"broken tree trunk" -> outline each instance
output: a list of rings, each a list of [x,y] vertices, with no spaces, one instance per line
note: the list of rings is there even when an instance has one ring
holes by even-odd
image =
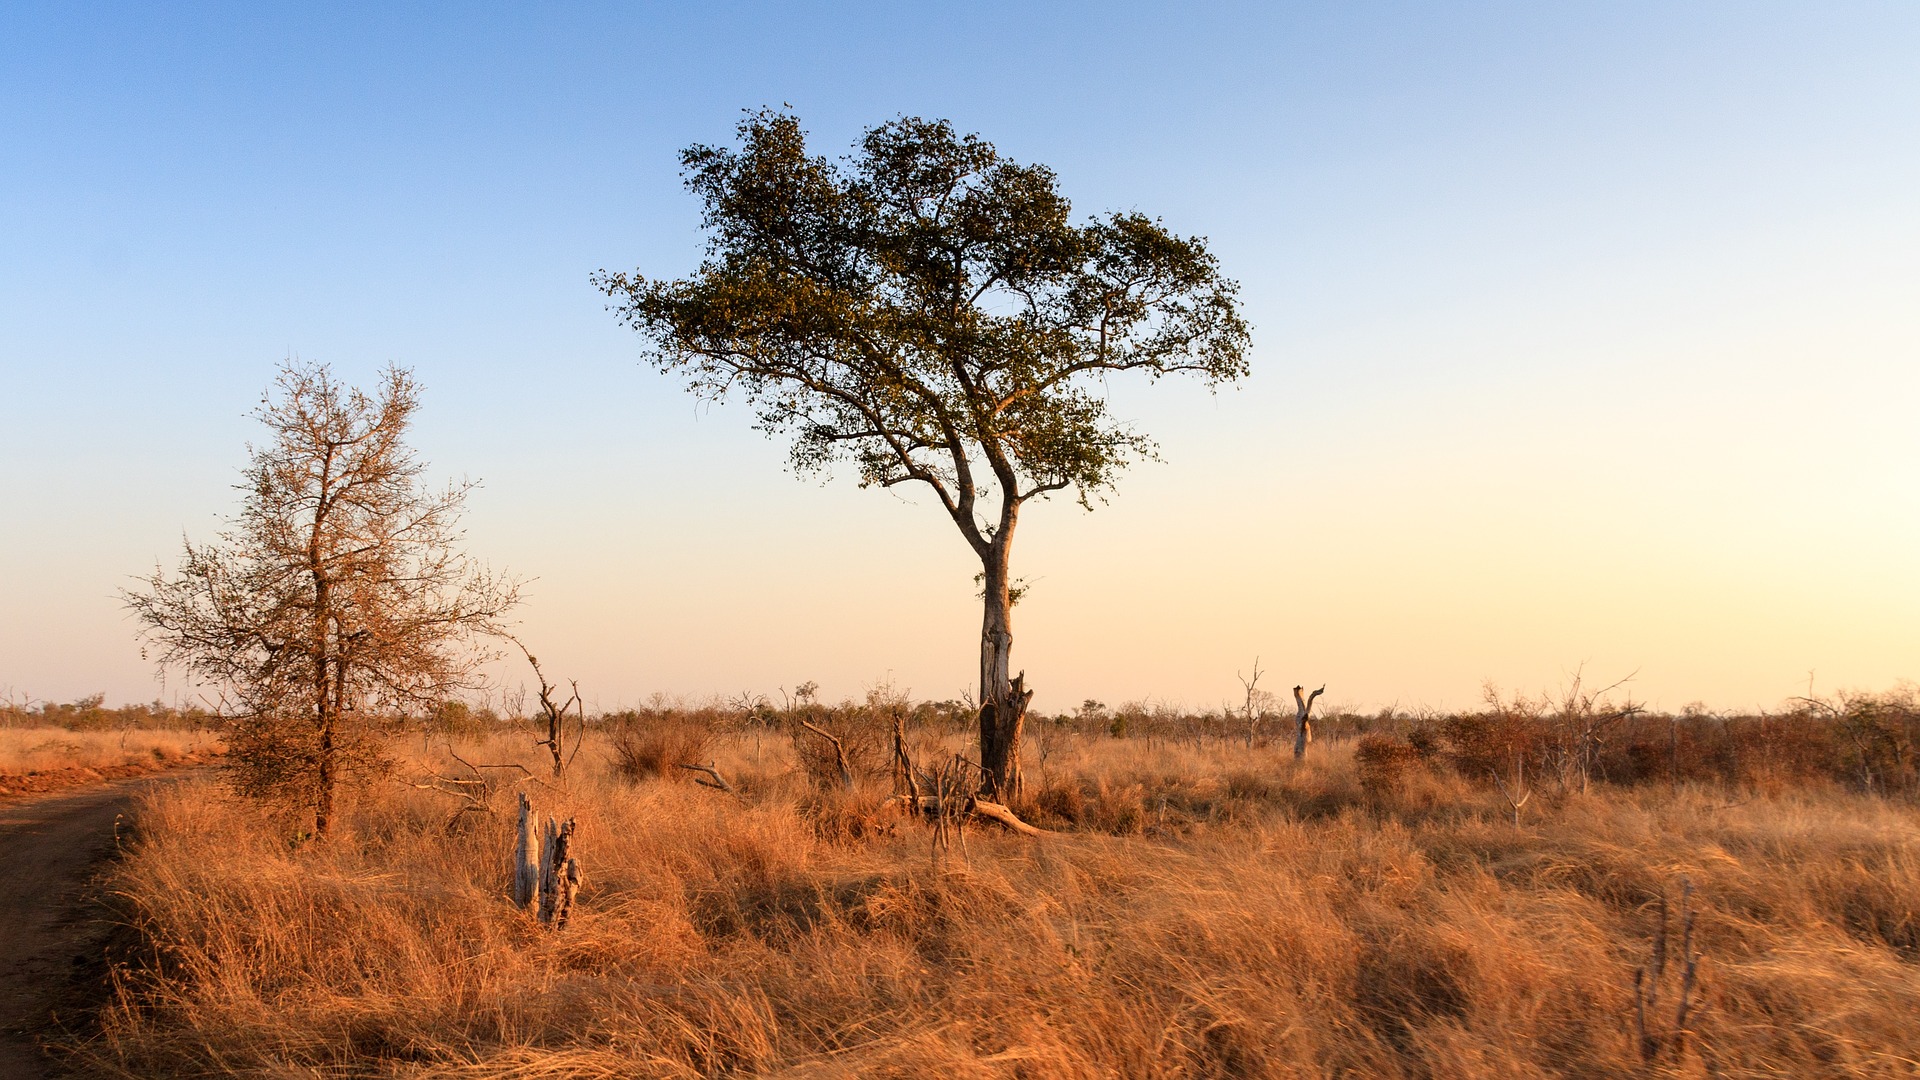
[[[980,712],[981,794],[995,800],[1009,800],[1018,796],[1022,788],[1019,754],[1024,717],[1033,694],[1025,685],[1023,672],[1011,679],[1002,693],[982,705]]]
[[[1293,689],[1297,710],[1295,743],[1293,756],[1297,760],[1303,759],[1308,743],[1312,740],[1311,711],[1314,701],[1326,690],[1324,686],[1303,697],[1303,687],[1297,684]]]
[[[577,823],[571,818],[560,824],[550,816],[547,820],[542,850],[540,887],[539,920],[557,930],[564,928],[568,922],[580,882],[578,863],[572,854],[572,843]]]
[[[534,816],[530,800],[524,791],[518,797],[518,814],[517,835],[512,867],[511,897],[514,904],[523,910],[531,911],[539,897],[540,868],[537,860],[539,851],[534,838]]]

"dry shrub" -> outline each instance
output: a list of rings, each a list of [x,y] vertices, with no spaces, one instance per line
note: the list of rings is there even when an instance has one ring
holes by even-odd
[[[1359,738],[1353,751],[1360,786],[1372,797],[1379,799],[1398,793],[1409,769],[1421,763],[1422,756],[1412,743],[1386,735],[1369,734]]]
[[[1498,773],[1504,775],[1512,773],[1516,761],[1538,762],[1548,739],[1547,727],[1538,713],[1521,705],[1515,707],[1495,709],[1480,713],[1455,715],[1444,718],[1439,724],[1439,735],[1445,759],[1463,775],[1484,780]]]
[[[617,776],[630,783],[649,778],[685,779],[694,774],[677,766],[683,764],[706,764],[710,760],[714,737],[710,728],[698,722],[670,715],[641,720],[626,720],[612,727],[608,737],[609,762]]]
[[[890,771],[892,751],[892,718],[881,710],[853,705],[836,707],[816,706],[793,710],[786,722],[794,756],[813,785],[824,789],[842,787],[838,757],[831,741],[806,728],[801,721],[806,721],[838,738],[851,776],[856,782],[886,776]]]
[[[903,813],[884,798],[864,789],[850,792],[835,788],[815,788],[800,800],[797,809],[820,839],[834,843],[858,843],[891,834],[903,819]]]

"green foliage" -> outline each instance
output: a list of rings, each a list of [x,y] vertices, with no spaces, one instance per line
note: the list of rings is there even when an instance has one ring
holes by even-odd
[[[1107,412],[1104,377],[1114,372],[1193,373],[1214,384],[1243,376],[1249,330],[1238,312],[1235,284],[1222,276],[1203,239],[1179,237],[1142,214],[1118,213],[1077,224],[1049,169],[1007,160],[977,135],[958,136],[947,122],[904,118],[872,128],[842,163],[810,155],[796,117],[761,111],[739,124],[740,150],[695,145],[682,156],[687,186],[704,201],[708,254],[695,276],[675,282],[601,271],[594,278],[622,319],[650,341],[655,366],[684,375],[694,393],[717,398],[739,393],[755,406],[762,430],[791,437],[793,466],[807,473],[850,458],[865,485],[921,482],[933,488],[978,548],[1006,523],[979,525],[973,515],[976,467],[990,468],[1006,505],[1071,487],[1083,500],[1109,486],[1126,461],[1152,452],[1152,443]]]

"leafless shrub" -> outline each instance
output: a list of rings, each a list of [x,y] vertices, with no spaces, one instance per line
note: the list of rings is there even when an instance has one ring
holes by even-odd
[[[608,726],[608,742],[611,765],[616,775],[630,783],[651,778],[682,780],[690,776],[678,766],[709,760],[714,739],[711,729],[695,720],[668,715],[649,718],[623,718]]]

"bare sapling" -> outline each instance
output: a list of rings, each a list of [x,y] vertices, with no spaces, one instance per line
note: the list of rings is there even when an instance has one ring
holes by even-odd
[[[1671,1020],[1658,1030],[1663,982],[1668,969],[1669,906],[1664,893],[1657,904],[1658,919],[1653,935],[1649,964],[1636,969],[1634,976],[1635,1006],[1635,1027],[1638,1048],[1643,1061],[1651,1064],[1664,1057],[1677,1062],[1684,1052],[1696,985],[1699,956],[1695,950],[1693,936],[1696,913],[1691,904],[1692,884],[1683,878],[1681,904],[1681,940],[1678,958],[1681,967],[1680,982]],[[1650,1016],[1655,1027],[1649,1028]]]
[[[1263,673],[1257,655],[1253,663],[1251,677],[1237,676],[1242,681],[1245,692],[1244,714],[1246,725],[1246,747],[1249,751],[1253,748],[1257,725],[1262,715],[1256,709],[1257,685]]]
[[[1514,781],[1511,789],[1496,770],[1492,775],[1497,788],[1510,808],[1516,829],[1521,823],[1521,810],[1530,800],[1533,793],[1525,784],[1524,759],[1516,754],[1514,765]]]
[[[910,801],[910,805],[917,807],[919,803],[920,791],[914,763],[906,745],[904,718],[897,710],[892,718],[893,758],[893,779],[895,792],[906,796]]]
[[[1304,694],[1304,686],[1296,685],[1293,689],[1293,694],[1296,701],[1296,725],[1294,751],[1293,755],[1296,761],[1304,758],[1307,746],[1312,740],[1312,726],[1311,713],[1314,702],[1325,692],[1325,685],[1309,694]]]
[[[544,736],[536,740],[534,745],[548,749],[551,758],[553,779],[563,779],[566,768],[577,755],[585,737],[584,707],[576,681],[570,680],[571,695],[564,703],[557,700],[558,688],[548,682],[537,659],[517,638],[513,641],[522,651],[533,670],[539,683],[538,695],[539,721],[544,726]],[[569,710],[575,713],[577,729],[572,753],[565,752],[565,728]]]
[[[311,813],[313,836],[326,837],[334,823],[336,789],[353,776],[379,776],[387,763],[384,736],[372,719],[431,707],[479,686],[503,614],[518,602],[516,582],[493,574],[457,549],[468,482],[435,491],[424,484],[426,467],[405,441],[421,392],[408,371],[389,367],[373,394],[342,385],[322,366],[289,361],[255,413],[271,437],[249,451],[242,509],[212,543],[186,543],[177,574],[156,570],[141,589],[124,595],[160,665],[183,669],[219,695],[229,727],[229,778],[241,793],[301,807]]]

